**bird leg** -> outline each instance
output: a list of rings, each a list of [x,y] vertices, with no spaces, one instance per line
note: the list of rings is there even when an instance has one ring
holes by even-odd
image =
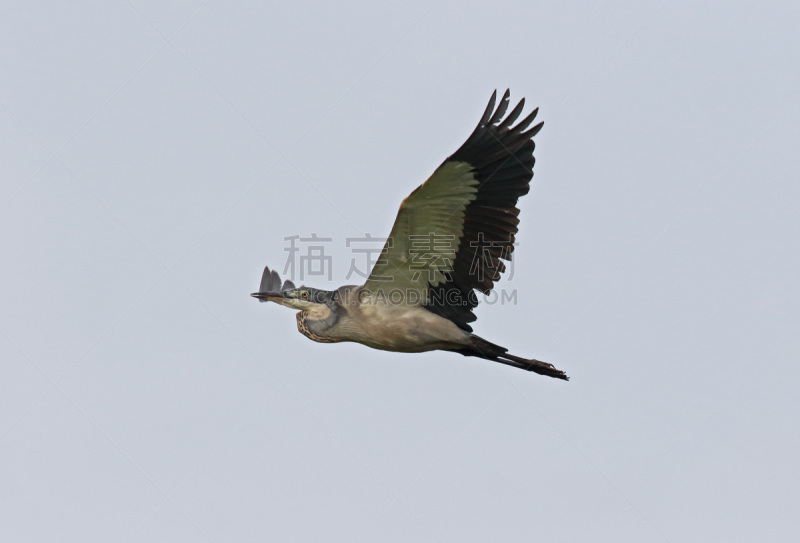
[[[498,345],[494,344],[475,335],[471,335],[469,345],[459,350],[460,353],[465,356],[474,356],[501,363],[543,375],[564,380],[569,380],[569,377],[563,372],[551,364],[534,359],[526,359],[508,354],[507,349]]]

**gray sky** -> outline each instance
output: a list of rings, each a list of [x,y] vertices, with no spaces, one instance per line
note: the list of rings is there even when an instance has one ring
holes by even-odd
[[[2,6],[0,62],[0,251],[0,534],[3,541],[575,541],[794,541],[800,527],[799,318],[800,87],[800,9],[796,2],[687,2],[539,3],[535,2],[286,3],[198,1],[10,2]],[[533,190],[521,202],[521,229],[512,278],[499,284],[517,292],[517,304],[483,305],[475,332],[520,354],[552,362],[573,377],[569,384],[453,353],[395,354],[351,344],[321,345],[297,335],[293,312],[250,299],[265,264],[283,270],[287,235],[331,237],[332,281],[316,276],[305,283],[327,289],[344,283],[353,254],[346,238],[388,235],[398,204],[473,130],[494,87],[541,107]]]

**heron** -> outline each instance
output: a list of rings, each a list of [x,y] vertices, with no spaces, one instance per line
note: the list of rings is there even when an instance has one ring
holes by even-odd
[[[530,127],[538,114],[538,107],[517,123],[526,103],[524,98],[507,114],[511,93],[507,90],[498,102],[495,90],[478,124],[464,143],[436,169],[430,177],[402,201],[390,234],[363,285],[346,285],[330,291],[304,286],[297,287],[288,279],[282,283],[278,272],[265,267],[259,290],[251,295],[262,302],[273,302],[299,311],[296,315],[298,331],[314,341],[322,343],[355,342],[380,350],[411,353],[443,350],[497,362],[563,380],[570,378],[552,364],[509,354],[508,349],[475,335],[470,323],[476,320],[477,293],[489,294],[506,268],[504,261],[510,261],[519,224],[517,200],[529,192],[534,163],[534,136],[542,129],[542,122]]]

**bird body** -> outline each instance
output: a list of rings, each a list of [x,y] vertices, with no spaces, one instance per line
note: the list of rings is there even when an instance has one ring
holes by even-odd
[[[436,350],[450,350],[455,346],[466,345],[468,334],[450,321],[431,312],[418,305],[403,304],[389,305],[364,303],[359,306],[357,321],[370,340],[366,344],[374,348],[408,353]]]
[[[503,260],[510,260],[519,223],[517,200],[528,192],[534,163],[534,135],[542,128],[542,122],[530,128],[538,109],[514,125],[524,106],[524,99],[507,115],[510,94],[507,90],[496,109],[496,92],[492,97],[477,127],[463,145],[437,168],[431,176],[402,202],[390,235],[365,284],[361,286],[344,286],[332,291],[295,286],[288,280],[282,284],[277,273],[265,267],[259,292],[251,294],[261,301],[270,301],[299,310],[297,317],[298,330],[307,337],[320,343],[357,342],[376,349],[412,353],[436,350],[454,351],[466,356],[475,356],[565,380],[567,375],[546,362],[509,355],[507,350],[472,333],[470,323],[476,319],[473,310],[479,303],[475,291],[489,293],[505,268]]]
[[[452,348],[468,345],[469,335],[449,320],[439,316],[418,305],[384,303],[363,295],[364,286],[344,286],[332,292],[327,303],[314,305],[297,313],[298,331],[310,339],[322,343],[347,342],[357,342],[376,349],[412,353]]]

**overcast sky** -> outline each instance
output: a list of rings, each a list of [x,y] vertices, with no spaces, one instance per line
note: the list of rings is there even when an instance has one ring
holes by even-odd
[[[66,3],[7,0],[0,21],[0,540],[21,542],[506,541],[615,542],[796,541],[800,500],[800,314],[800,153],[800,8],[796,2],[485,2],[321,3],[122,0]],[[516,354],[552,362],[573,378],[567,383],[455,353],[397,354],[353,344],[319,345],[297,334],[293,311],[252,299],[264,265],[285,270],[289,236],[330,238],[322,244],[331,275],[306,276],[304,283],[325,289],[362,280],[349,269],[364,257],[348,239],[387,236],[400,201],[469,136],[495,87],[541,108],[533,190],[521,200],[521,229],[511,278],[499,282],[517,301],[481,305],[474,331]]]

